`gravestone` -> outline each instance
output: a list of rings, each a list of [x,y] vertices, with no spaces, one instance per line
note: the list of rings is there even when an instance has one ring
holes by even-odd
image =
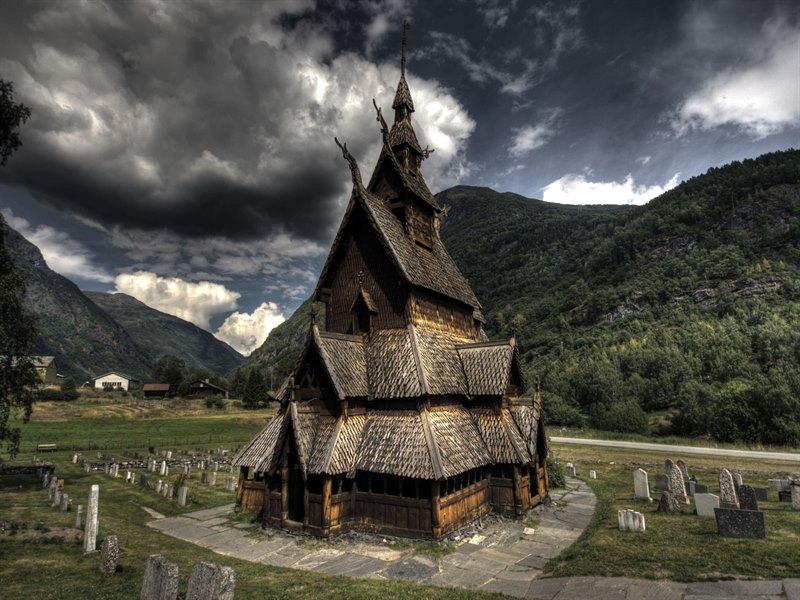
[[[800,484],[794,482],[790,487],[790,494],[792,506],[793,510],[800,510]]]
[[[698,483],[700,482],[695,482],[694,488],[694,492],[695,494],[704,493],[708,493],[708,486],[704,484]]]
[[[216,484],[216,477],[217,473],[216,472],[212,472],[209,474],[208,485],[213,486]]]
[[[681,472],[684,479],[688,481],[690,478],[686,464],[682,459],[678,459],[680,460],[676,461],[676,465],[679,469]]]
[[[42,481],[42,488],[45,489],[50,485],[50,473],[49,471],[44,473]]]
[[[573,464],[574,463],[568,462],[565,467],[565,471],[566,475],[572,477],[576,477],[576,470]]]
[[[670,492],[666,491],[662,493],[657,509],[657,512],[663,512],[667,513],[678,512],[681,510],[681,504]]]
[[[172,458],[172,451],[170,450],[169,449],[166,453],[166,459],[168,460]]]
[[[669,481],[667,475],[661,474],[657,474],[655,480],[655,488],[660,491],[668,491],[669,487]]]
[[[630,509],[618,510],[618,525],[620,531],[624,531],[645,532],[645,522],[644,515],[641,513]]]
[[[768,501],[768,489],[764,487],[754,487],[757,501]]]
[[[733,476],[727,469],[723,469],[719,475],[720,499],[720,506],[728,508],[738,508],[739,504],[738,500]]]
[[[178,496],[177,500],[179,505],[183,507],[186,506],[188,493],[188,489],[185,485],[178,488]]]
[[[57,488],[57,481],[55,477],[53,477],[50,481],[48,489],[48,497],[51,501],[52,500],[54,499]]]
[[[592,479],[597,479],[597,474],[595,470],[590,470],[589,473],[589,478]]]
[[[725,537],[744,538],[763,538],[766,536],[765,527],[764,512],[759,510],[745,510],[733,508],[715,508],[715,515],[718,534]]]
[[[737,472],[732,472],[734,483],[737,489],[741,486],[743,485],[743,479],[741,474]]]
[[[202,472],[201,475],[201,484],[207,484],[208,479],[208,475],[206,472]]]
[[[72,456],[71,462],[74,464],[77,464],[78,460],[78,456],[75,452]]]
[[[163,555],[151,555],[148,559],[146,566],[140,597],[141,600],[176,600],[178,591],[178,565],[168,562]]]
[[[674,496],[675,500],[681,503],[688,504],[689,502],[685,486],[683,475],[680,469],[669,458],[665,462],[665,469],[669,484],[669,492]]]
[[[753,487],[748,485],[741,485],[738,490],[739,508],[747,510],[758,510],[758,505],[755,491]]]
[[[634,484],[634,498],[638,500],[645,500],[649,502],[653,500],[650,494],[648,479],[648,475],[646,471],[640,468],[635,470],[633,474]]]
[[[787,489],[789,485],[789,479],[781,479],[775,478],[773,479],[768,479],[768,487],[776,491],[782,491]]]
[[[166,491],[165,496],[168,500],[172,500],[174,496],[174,489],[172,484],[168,484],[166,487]]]
[[[789,490],[782,490],[778,492],[778,496],[779,502],[791,502],[792,500],[791,495],[791,491]]]
[[[126,469],[125,482],[128,483],[130,482],[133,475],[131,471],[127,470]]]
[[[78,505],[76,511],[75,524],[75,528],[77,529],[81,529],[82,527],[83,507],[82,505]]]
[[[148,476],[145,472],[140,474],[139,483],[140,487],[145,488],[149,487],[148,486]]]
[[[84,472],[89,473],[91,472],[91,466],[88,462],[84,464]]]
[[[94,552],[96,549],[96,543],[98,519],[99,486],[95,484],[91,486],[87,506],[87,510],[85,522],[83,547],[84,553]]]
[[[156,493],[161,493],[162,485],[162,480],[159,479],[157,482],[156,487],[155,489]]]
[[[116,572],[119,553],[118,540],[116,535],[110,535],[105,538],[101,545],[101,562],[100,566],[101,572],[105,575],[110,575]]]
[[[697,516],[707,518],[715,518],[714,509],[719,508],[720,504],[719,497],[713,494],[703,493],[697,493],[694,497],[695,507]]]
[[[62,491],[58,488],[56,487],[53,493],[52,502],[52,506],[60,506]]]
[[[159,474],[163,476],[167,474],[167,466],[166,461],[162,461],[160,467],[160,469]]]
[[[69,497],[66,493],[62,493],[60,500],[59,507],[61,512],[67,512],[69,509],[70,502]]]
[[[229,567],[222,567],[212,563],[202,562],[195,565],[189,577],[186,600],[233,600],[235,588],[235,571]]]

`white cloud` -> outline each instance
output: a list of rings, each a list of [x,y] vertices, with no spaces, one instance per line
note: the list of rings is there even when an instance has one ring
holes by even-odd
[[[545,111],[544,116],[538,123],[530,124],[514,129],[514,134],[511,143],[508,147],[508,151],[509,155],[515,158],[520,158],[541,147],[547,143],[556,132],[557,126],[557,122],[563,111],[559,108],[556,108]]]
[[[644,155],[646,156],[641,156],[635,159],[637,163],[641,164],[642,166],[646,165],[651,161],[652,157],[649,155]]]
[[[235,312],[228,316],[214,334],[219,339],[227,343],[244,355],[248,355],[263,344],[271,330],[286,320],[275,302],[264,302],[250,313]]]
[[[630,174],[621,182],[588,181],[585,175],[568,174],[554,181],[543,188],[543,200],[547,202],[566,204],[642,204],[678,185],[680,173],[676,173],[663,186],[655,185],[651,186],[637,185]]]
[[[93,258],[88,249],[79,242],[73,239],[66,233],[47,225],[41,225],[34,227],[25,219],[14,215],[10,209],[5,208],[0,210],[11,227],[16,230],[34,245],[38,247],[49,267],[61,275],[106,283],[112,282],[113,278],[107,271],[93,264]]]
[[[188,282],[176,277],[162,277],[150,272],[139,271],[117,275],[115,279],[116,291],[125,293],[156,309],[189,321],[204,329],[208,329],[211,316],[236,309],[240,293],[229,290],[223,285],[206,281]]]
[[[769,20],[763,26],[760,44],[753,46],[742,45],[749,50],[750,56],[743,56],[737,65],[718,74],[697,90],[688,95],[677,110],[673,118],[673,127],[679,135],[694,129],[710,129],[724,125],[734,125],[755,138],[761,138],[800,123],[800,86],[798,82],[800,71],[800,29],[788,26],[783,20]]]

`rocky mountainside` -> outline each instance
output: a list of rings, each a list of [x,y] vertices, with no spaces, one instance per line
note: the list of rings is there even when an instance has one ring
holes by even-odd
[[[75,377],[77,382],[81,382],[110,370],[117,370],[138,378],[146,377],[150,369],[150,361],[147,354],[138,346],[124,328],[78,289],[74,283],[49,268],[37,247],[29,242],[13,229],[6,227],[6,246],[16,265],[23,270],[27,284],[25,303],[36,316],[39,335],[34,350],[38,354],[55,356],[61,373]]]
[[[656,432],[797,445],[800,439],[800,150],[787,150],[709,170],[640,207],[580,206],[557,205],[484,188],[458,186],[436,195],[445,209],[441,238],[484,306],[489,337],[516,335],[531,384],[540,383],[549,422],[590,425],[607,430]],[[272,358],[274,351],[253,353],[278,373],[288,371],[298,351],[308,319],[291,319],[281,326],[281,344],[271,334],[263,348],[281,348],[280,365]]]
[[[83,292],[85,295],[125,328],[139,348],[147,355],[148,364],[154,363],[157,358],[166,354],[174,355],[184,360],[187,366],[207,369],[223,375],[244,363],[244,357],[229,345],[192,323],[149,307],[135,298],[123,293]]]

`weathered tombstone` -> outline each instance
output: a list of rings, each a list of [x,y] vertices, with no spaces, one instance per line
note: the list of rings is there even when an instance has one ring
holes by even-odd
[[[685,480],[689,480],[690,478],[686,464],[682,459],[680,459],[676,461],[677,468],[678,467],[681,472],[684,479]]]
[[[738,508],[739,504],[738,500],[733,476],[727,469],[723,469],[719,475],[720,499],[720,506],[727,508]]]
[[[155,489],[156,493],[161,493],[162,485],[162,480],[159,479],[157,482]]]
[[[100,566],[101,572],[105,575],[110,575],[116,572],[119,553],[118,539],[116,535],[110,535],[105,538],[101,545],[101,559]]]
[[[58,488],[57,483],[56,477],[52,477],[50,481],[48,489],[48,497],[51,501],[55,496],[55,493]]]
[[[46,471],[43,476],[42,481],[42,488],[45,489],[50,485],[50,472]]]
[[[165,495],[165,496],[168,500],[172,500],[174,496],[174,488],[172,484],[168,484],[167,487],[167,491]]]
[[[669,491],[669,480],[667,475],[661,474],[657,474],[655,480],[655,489],[662,491]]]
[[[791,502],[792,498],[791,497],[791,491],[789,490],[782,490],[778,492],[778,498],[779,502]]]
[[[763,538],[766,536],[765,527],[764,512],[759,510],[745,510],[733,508],[715,508],[715,515],[718,534],[725,537],[746,538]]]
[[[78,454],[76,453],[75,452],[72,456],[71,462],[74,464],[77,464],[78,458]]]
[[[657,512],[666,512],[664,513],[680,512],[681,508],[681,504],[670,492],[666,491],[662,493],[657,509]]]
[[[57,488],[56,488],[53,495],[53,499],[52,506],[60,506],[61,500],[63,493],[61,489]]]
[[[216,472],[212,472],[209,474],[208,485],[213,486],[216,484],[216,478],[217,474]]]
[[[734,483],[737,489],[741,486],[743,485],[743,479],[741,474],[737,472],[732,472]]]
[[[149,487],[148,486],[148,476],[146,473],[142,473],[141,472],[139,481],[140,487],[145,488]]]
[[[170,475],[169,474],[169,467],[165,465],[164,467],[164,471],[163,475],[166,476]]]
[[[572,477],[576,477],[576,470],[573,464],[574,463],[568,462],[565,467],[565,471],[566,475]]]
[[[768,487],[776,491],[782,491],[788,488],[789,483],[787,479],[774,478],[768,480]]]
[[[222,567],[212,563],[202,562],[195,565],[189,577],[186,600],[233,600],[235,588],[235,571],[229,567]]]
[[[219,468],[219,463],[216,461],[215,460],[212,464],[213,470],[215,472],[217,472]]]
[[[125,481],[127,483],[129,483],[131,480],[132,476],[132,472],[128,470],[126,470]]]
[[[166,473],[167,466],[166,461],[162,461],[161,463],[160,470],[160,475],[164,476]]]
[[[753,487],[748,485],[741,485],[738,490],[739,508],[747,510],[758,510],[758,505],[755,491]]]
[[[207,484],[208,479],[208,475],[207,472],[202,472],[201,475],[201,484]]]
[[[84,531],[83,549],[85,553],[94,552],[96,549],[96,543],[98,519],[99,486],[95,484],[91,486],[87,506],[87,510]]]
[[[634,485],[634,498],[638,500],[645,500],[649,502],[653,500],[650,494],[648,479],[648,475],[646,471],[638,467],[633,473]]]
[[[62,493],[59,504],[60,512],[68,512],[70,504],[70,500],[68,494]]]
[[[177,501],[179,505],[183,507],[186,506],[188,493],[188,489],[185,485],[178,488],[178,496]]]
[[[84,464],[84,472],[89,473],[91,472],[91,466],[88,462]]]
[[[645,522],[644,515],[641,513],[630,509],[618,510],[618,522],[620,531],[624,531],[645,532]]]
[[[77,529],[81,529],[82,527],[83,507],[82,505],[78,505],[76,511],[75,524],[75,528]]]
[[[592,479],[597,479],[597,474],[595,470],[590,470],[589,473],[589,478]]]
[[[172,458],[172,452],[173,451],[170,450],[166,451],[166,459],[168,459],[168,460]]]
[[[800,510],[800,484],[794,483],[790,486],[791,502],[793,510]]]
[[[704,484],[698,483],[700,482],[695,482],[694,488],[694,492],[695,494],[704,493],[708,493],[708,486]]]
[[[714,509],[720,507],[720,501],[719,497],[713,494],[703,493],[698,493],[694,495],[695,508],[697,516],[707,518],[715,518]]]
[[[685,486],[683,475],[680,469],[668,458],[665,462],[665,468],[669,483],[669,490],[677,502],[688,504],[689,502]]]
[[[755,494],[758,501],[768,501],[768,489],[764,487],[754,487]]]
[[[178,565],[169,562],[161,555],[152,555],[148,557],[140,598],[142,600],[176,600],[178,591]]]

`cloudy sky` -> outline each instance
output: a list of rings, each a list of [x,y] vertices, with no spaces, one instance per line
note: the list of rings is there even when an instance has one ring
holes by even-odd
[[[415,126],[422,143],[437,149],[423,167],[434,192],[462,182],[561,203],[641,203],[712,166],[800,144],[800,25],[796,1],[544,1],[299,0],[283,2],[6,2],[0,22],[0,78],[11,80],[34,115],[22,131],[24,146],[0,172],[0,207],[10,224],[39,246],[51,267],[87,289],[125,292],[156,308],[189,319],[247,354],[310,293],[348,198],[349,173],[332,138],[344,139],[367,172],[378,155],[380,137],[371,104],[373,96],[388,111],[399,74],[399,41],[402,18],[410,18],[409,82],[416,105]]]

